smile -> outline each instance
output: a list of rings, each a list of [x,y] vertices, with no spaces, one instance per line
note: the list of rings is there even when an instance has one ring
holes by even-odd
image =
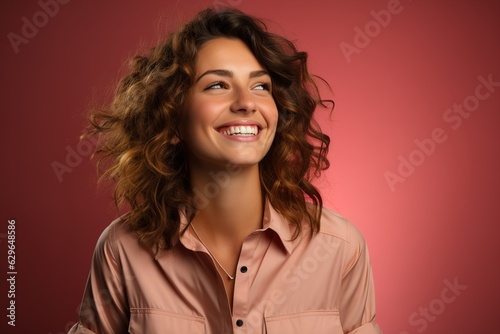
[[[223,133],[224,135],[233,136],[255,136],[258,134],[259,130],[258,126],[253,125],[250,125],[246,126],[230,126],[219,130],[219,132]]]

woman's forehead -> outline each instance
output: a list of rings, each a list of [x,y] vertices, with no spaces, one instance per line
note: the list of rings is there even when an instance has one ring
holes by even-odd
[[[206,42],[199,50],[196,65],[196,71],[198,75],[206,71],[216,69],[244,70],[249,69],[252,71],[264,69],[244,42],[235,38],[225,38],[221,37]]]

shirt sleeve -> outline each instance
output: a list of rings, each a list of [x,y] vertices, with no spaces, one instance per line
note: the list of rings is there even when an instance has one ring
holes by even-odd
[[[375,295],[372,271],[367,247],[364,239],[360,232],[351,224],[349,224],[347,257],[341,284],[340,316],[344,333],[353,334],[382,334],[381,330],[375,322]]]
[[[109,333],[126,333],[128,330],[129,316],[123,278],[121,272],[120,262],[116,255],[114,236],[114,229],[112,223],[102,234],[98,241],[93,254],[91,267],[79,313],[79,321],[70,330],[67,334],[94,333],[100,334]]]

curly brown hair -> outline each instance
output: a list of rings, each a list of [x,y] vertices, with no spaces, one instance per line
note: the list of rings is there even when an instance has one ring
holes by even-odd
[[[99,156],[98,166],[102,177],[114,180],[114,196],[117,206],[127,202],[131,208],[123,218],[131,229],[138,233],[139,241],[146,246],[153,246],[156,250],[172,248],[174,239],[179,235],[181,207],[190,222],[195,213],[194,196],[190,184],[184,145],[174,145],[188,91],[194,83],[197,54],[205,42],[219,37],[236,38],[244,42],[259,62],[268,72],[273,83],[272,94],[278,109],[279,118],[274,142],[259,166],[262,191],[273,207],[298,228],[294,238],[300,233],[303,222],[310,224],[312,232],[319,230],[321,211],[323,205],[321,195],[310,181],[329,166],[327,155],[330,139],[321,130],[313,118],[313,113],[318,105],[326,107],[326,102],[330,102],[333,110],[333,101],[321,99],[316,83],[307,68],[307,53],[298,51],[292,42],[283,37],[269,32],[263,22],[234,9],[225,8],[221,10],[206,9],[197,14],[193,19],[168,36],[164,42],[151,49],[148,54],[135,56],[131,62],[130,71],[119,83],[113,102],[106,108],[93,111],[90,116],[90,128],[86,135],[99,135],[100,139],[95,153]]]

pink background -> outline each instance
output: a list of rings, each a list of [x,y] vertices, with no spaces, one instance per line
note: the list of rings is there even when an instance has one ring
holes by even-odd
[[[333,93],[323,88],[324,98],[333,98],[338,104],[330,118],[328,110],[318,110],[318,120],[332,139],[331,168],[318,183],[327,205],[351,219],[364,234],[370,247],[377,293],[378,321],[385,333],[495,333],[500,301],[499,185],[500,87],[478,88],[483,100],[474,99],[479,75],[500,83],[500,5],[493,1],[434,1],[424,0],[378,1],[306,1],[222,0],[250,14],[268,19],[270,29],[295,41],[299,48],[309,53],[311,70],[331,83]],[[78,142],[87,108],[104,99],[112,89],[124,61],[140,49],[151,45],[166,28],[173,27],[214,1],[155,1],[68,2],[45,22],[37,1],[10,2],[2,6],[0,23],[2,88],[1,153],[1,189],[0,268],[7,273],[7,219],[16,219],[17,232],[16,328],[6,326],[7,291],[4,278],[0,286],[0,332],[5,333],[63,333],[75,322],[95,242],[104,227],[117,215],[106,189],[97,190],[94,166]],[[23,16],[32,23],[34,14],[40,26],[37,33],[15,49],[8,40],[8,33],[22,34]],[[55,161],[64,164],[68,150],[80,150],[81,161],[73,160],[73,169],[57,178],[52,166]],[[455,130],[458,120],[445,120],[449,108],[465,102],[472,111]],[[387,172],[396,174],[402,158],[418,164],[391,186],[386,179]],[[428,148],[428,154],[420,153],[415,140],[429,144],[436,127],[445,141]],[[383,28],[375,21],[373,14],[389,7],[394,13]],[[346,58],[340,45],[355,45],[359,49]],[[468,287],[455,293],[446,290],[446,282]],[[355,38],[357,28],[370,34]]]

